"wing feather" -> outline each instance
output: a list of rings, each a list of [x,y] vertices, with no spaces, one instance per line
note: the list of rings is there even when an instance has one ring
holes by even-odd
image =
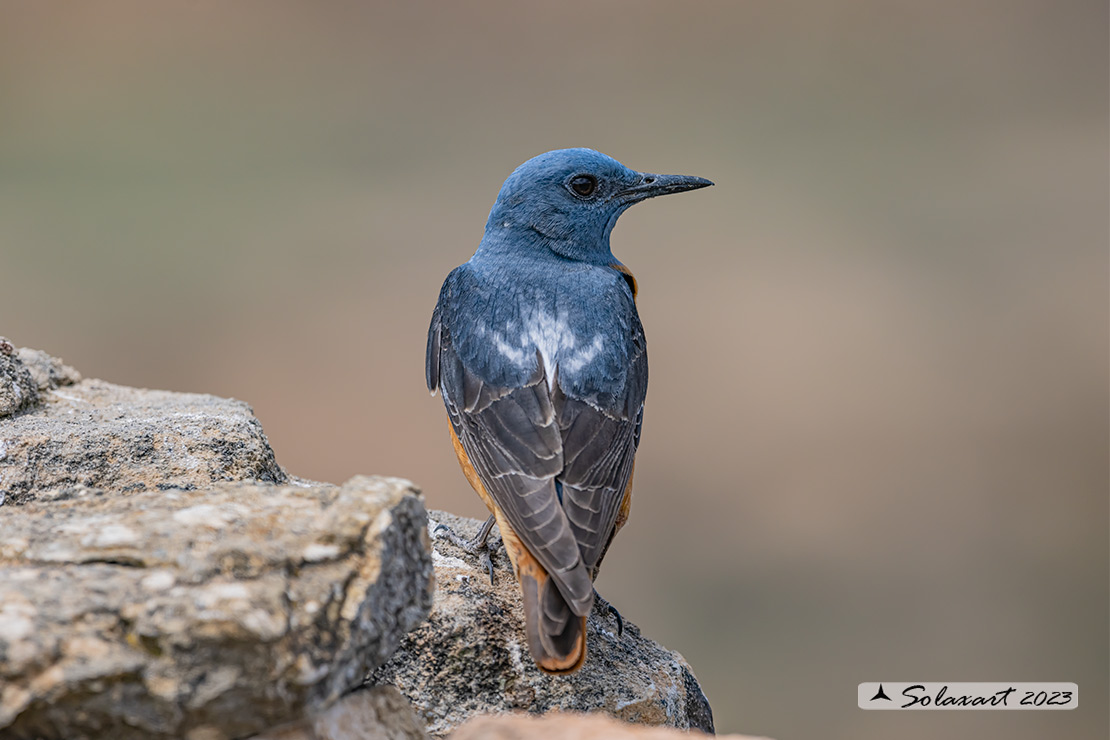
[[[563,467],[562,442],[541,362],[523,387],[512,389],[490,387],[477,378],[465,367],[455,350],[446,327],[441,327],[438,340],[440,388],[453,428],[490,497],[503,512],[518,537],[550,575],[575,615],[584,616],[592,605],[593,584],[583,562],[573,530],[559,502],[555,487],[555,477]],[[570,615],[545,612],[550,627],[558,634]]]
[[[575,534],[584,562],[594,577],[610,541],[615,533],[615,526],[625,492],[632,474],[634,458],[639,441],[647,382],[646,344],[639,320],[634,315],[630,330],[631,356],[624,394],[605,407],[598,405],[595,399],[574,398],[557,388],[555,402],[562,436],[565,464],[558,478],[563,488],[562,503]]]
[[[440,358],[441,346],[440,341],[442,326],[442,306],[447,289],[446,281],[432,315],[426,350],[426,382],[428,390],[434,394],[440,385]]]

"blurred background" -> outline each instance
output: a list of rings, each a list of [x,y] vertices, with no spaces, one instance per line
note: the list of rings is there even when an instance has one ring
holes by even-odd
[[[711,700],[720,730],[794,739],[1107,737],[1108,609],[1108,22],[1106,2],[810,2],[313,3],[194,0],[188,2],[0,3],[0,333],[114,383],[232,396],[251,402],[287,471],[335,483],[362,472],[413,478],[434,507],[482,518],[486,512],[457,469],[440,400],[423,389],[426,326],[443,277],[473,252],[501,180],[520,162],[547,149],[590,145],[637,169],[707,176],[717,188],[642,205],[624,216],[613,236],[614,252],[636,272],[650,349],[651,383],[631,521],[607,559],[598,589],[647,634],[688,657]],[[1078,681],[1081,707],[1074,712],[864,712],[854,706],[857,683],[873,681]]]

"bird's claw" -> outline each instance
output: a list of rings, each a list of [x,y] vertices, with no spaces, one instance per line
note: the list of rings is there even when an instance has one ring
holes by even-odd
[[[595,601],[597,608],[613,616],[617,623],[617,636],[619,640],[623,635],[623,619],[621,614],[612,604],[598,594],[595,588],[594,593]]]
[[[488,572],[491,586],[494,584],[494,570],[493,557],[495,553],[500,547],[497,541],[488,540],[481,548],[479,552],[479,562]]]
[[[440,523],[434,528],[433,533],[437,539],[444,539],[471,555],[476,555],[482,567],[488,572],[491,586],[494,582],[494,567],[492,559],[493,551],[497,547],[488,540],[494,521],[494,517],[490,516],[473,539],[467,539],[458,535],[447,525]]]

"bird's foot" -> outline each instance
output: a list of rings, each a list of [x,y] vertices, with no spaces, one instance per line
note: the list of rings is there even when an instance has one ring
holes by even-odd
[[[619,611],[610,603],[602,597],[595,589],[594,592],[595,604],[595,608],[599,610],[607,616],[612,615],[615,619],[617,623],[617,637],[620,638],[623,636],[623,619]]]
[[[494,582],[494,570],[492,557],[494,550],[498,549],[500,545],[489,540],[490,533],[495,522],[495,518],[491,515],[473,538],[467,539],[460,536],[444,524],[439,524],[434,531],[434,537],[445,539],[469,554],[477,556],[482,567],[488,572],[491,584]]]

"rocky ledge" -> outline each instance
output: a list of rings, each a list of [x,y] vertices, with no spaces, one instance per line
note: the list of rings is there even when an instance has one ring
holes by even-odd
[[[98,489],[84,489],[8,510],[0,520],[0,725],[19,735],[82,737],[242,737],[320,709],[341,697],[390,656],[405,633],[425,619],[430,599],[431,566],[426,543],[426,516],[418,495],[405,480],[359,477],[341,486],[271,486],[227,483],[202,490],[147,491],[116,498]]]
[[[478,525],[438,511],[429,519],[418,489],[402,479],[359,476],[338,487],[291,478],[279,467],[259,423],[246,403],[209,396],[134,389],[88,379],[44,352],[17,349],[0,337],[0,738],[155,738],[226,740],[256,735],[267,740],[341,740],[443,736],[486,715],[514,712],[601,712],[631,723],[713,731],[711,710],[687,662],[646,638],[627,619],[621,636],[611,615],[596,610],[589,620],[589,660],[571,677],[551,677],[537,671],[521,641],[519,594],[505,556],[495,557],[494,583],[471,555],[429,535],[441,522],[468,536]],[[516,722],[495,737],[547,736],[551,726]]]
[[[250,407],[243,402],[206,395],[137,389],[89,379],[43,352],[24,348],[15,351],[7,341],[0,339],[0,490],[0,503],[27,503],[41,492],[71,486],[84,486],[122,492],[172,488],[193,489],[223,481],[249,480],[283,484],[287,479]]]
[[[391,660],[371,675],[370,683],[395,685],[425,720],[430,735],[443,736],[475,715],[519,711],[540,714],[554,710],[604,713],[628,722],[714,732],[711,707],[684,657],[644,637],[637,626],[625,617],[620,635],[615,617],[596,605],[587,622],[587,660],[580,670],[568,676],[551,676],[537,669],[523,640],[523,609],[518,585],[504,552],[494,558],[493,579],[475,558],[443,538],[435,538],[433,556],[436,572],[435,598],[429,620],[407,635]],[[433,534],[441,524],[467,539],[475,534],[482,523],[433,510],[428,521]]]

